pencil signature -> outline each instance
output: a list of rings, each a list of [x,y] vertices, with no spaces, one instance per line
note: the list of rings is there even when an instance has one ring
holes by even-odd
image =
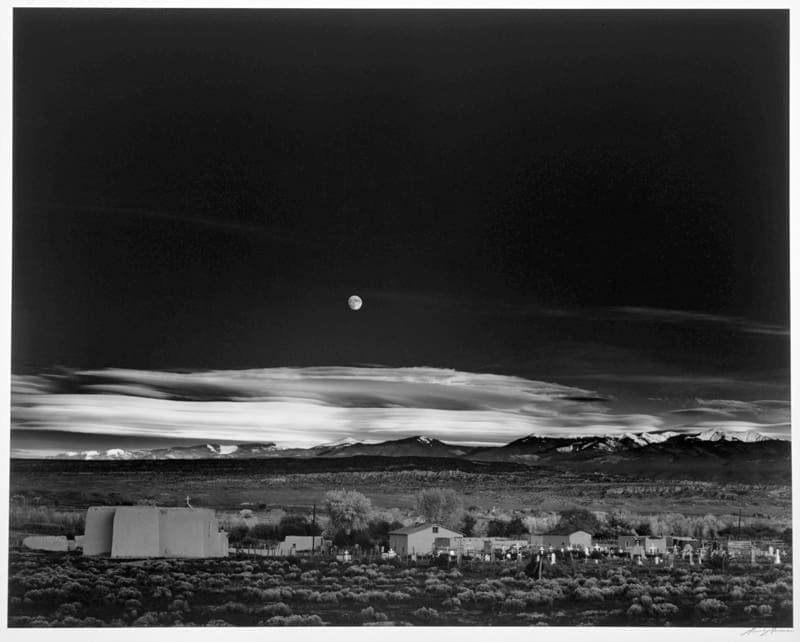
[[[754,627],[742,632],[741,636],[756,635],[760,637],[770,634],[779,633],[790,633],[793,629],[786,629],[774,627]]]

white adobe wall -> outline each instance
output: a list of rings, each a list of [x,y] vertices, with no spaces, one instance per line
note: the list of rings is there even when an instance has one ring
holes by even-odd
[[[159,510],[160,555],[167,557],[207,557],[212,552],[213,540],[216,536],[217,526],[213,511],[208,509],[170,508],[163,508]]]
[[[571,534],[569,538],[570,544],[573,545],[583,547],[590,547],[592,544],[592,536],[588,533],[584,531],[578,531]]]
[[[213,557],[227,557],[229,553],[229,548],[228,535],[226,532],[218,530],[216,536],[212,542],[211,551],[206,556]],[[218,525],[214,525],[218,528]]]
[[[285,546],[286,550],[291,550],[293,546],[296,551],[311,551],[313,544],[318,551],[322,540],[321,536],[311,537],[313,536],[285,536],[284,541],[280,544]]]
[[[86,534],[81,538],[85,555],[110,554],[115,557],[228,557],[228,534],[220,530],[214,510],[201,508],[161,508],[153,506],[125,506],[121,507],[92,507],[87,514]]]
[[[408,535],[407,544],[408,554],[414,553],[423,555],[432,554],[435,537],[448,537],[445,534],[441,535],[433,533],[430,527],[426,529]]]
[[[112,548],[111,557],[160,557],[159,538],[159,508],[151,506],[127,506],[117,508],[114,520]]]
[[[87,512],[85,527],[85,533],[83,537],[83,555],[97,555],[110,554],[112,549],[114,516],[117,507],[90,507]]]
[[[30,536],[23,539],[23,545],[27,548],[35,550],[53,551],[64,552],[68,550],[68,541],[66,536]]]

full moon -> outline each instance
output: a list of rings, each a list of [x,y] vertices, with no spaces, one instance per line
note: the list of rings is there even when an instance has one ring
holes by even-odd
[[[362,306],[362,300],[358,295],[353,295],[349,297],[348,302],[349,307],[353,310],[359,310]]]

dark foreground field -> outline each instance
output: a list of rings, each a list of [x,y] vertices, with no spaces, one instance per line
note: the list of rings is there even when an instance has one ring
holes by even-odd
[[[11,551],[9,569],[9,627],[194,626],[234,626],[317,625],[358,626],[376,624],[474,626],[556,625],[770,627],[792,626],[791,566],[731,567],[723,570],[696,566],[668,569],[633,566],[627,561],[577,562],[545,567],[543,580],[529,578],[518,564],[470,562],[458,568],[410,567],[400,564],[347,564],[317,560],[291,559],[145,560],[128,562],[70,554]]]

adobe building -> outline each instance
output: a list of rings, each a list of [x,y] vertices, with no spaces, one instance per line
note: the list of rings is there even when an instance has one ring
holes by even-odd
[[[639,534],[634,530],[629,534],[618,535],[617,542],[618,550],[622,553],[632,553],[635,555],[643,555],[645,549],[647,537]],[[668,546],[668,538],[666,538],[664,543]]]
[[[398,555],[403,556],[416,554],[429,555],[440,551],[453,549],[459,552],[462,548],[463,534],[436,524],[425,523],[394,530],[389,533],[390,546]]]
[[[665,554],[668,552],[667,537],[644,537],[644,547],[648,555]]]
[[[152,506],[120,506],[116,507],[90,507],[87,514],[83,547],[84,555],[109,555],[113,557],[226,557],[228,553],[228,534],[220,530],[214,511],[210,509],[182,507],[168,508]]]
[[[330,540],[326,540],[320,535],[314,536],[285,536],[284,540],[277,545],[276,550],[276,555],[283,556],[288,556],[300,553],[321,552],[326,551],[330,548],[331,544]]]
[[[562,548],[577,549],[591,548],[592,544],[592,535],[585,531],[579,530],[567,533],[532,534],[529,539],[530,545],[534,548],[542,547],[547,548],[552,547],[556,549]]]

